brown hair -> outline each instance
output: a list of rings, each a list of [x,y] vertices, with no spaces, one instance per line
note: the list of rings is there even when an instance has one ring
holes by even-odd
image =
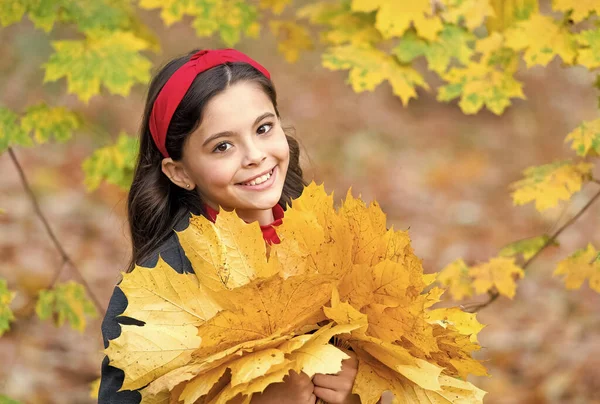
[[[194,50],[188,54],[174,59],[162,67],[150,82],[140,132],[140,147],[133,180],[128,197],[128,218],[132,241],[132,255],[127,272],[131,272],[136,265],[148,259],[157,248],[171,235],[176,223],[192,212],[196,214],[204,214],[204,202],[195,190],[185,190],[172,183],[160,168],[163,157],[154,143],[149,128],[149,118],[155,99],[162,88],[174,72],[199,50]],[[200,73],[195,79],[173,115],[166,135],[166,149],[173,160],[181,159],[185,141],[201,124],[204,108],[213,97],[237,82],[251,82],[257,84],[271,100],[278,118],[280,117],[277,106],[276,91],[272,82],[255,68],[246,63],[232,63],[228,62]],[[283,128],[290,148],[290,162],[279,204],[284,208],[300,195],[306,185],[299,162],[299,143],[289,134],[294,128]]]

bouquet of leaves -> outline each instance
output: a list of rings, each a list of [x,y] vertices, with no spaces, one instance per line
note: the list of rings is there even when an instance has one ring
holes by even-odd
[[[436,275],[424,275],[421,262],[413,252],[407,232],[386,228],[385,215],[375,201],[368,206],[348,193],[340,208],[334,209],[333,194],[327,194],[322,186],[311,183],[286,211],[283,224],[276,228],[282,243],[266,246],[258,223],[247,224],[233,212],[221,211],[214,224],[202,216],[193,216],[189,228],[177,234],[195,273],[179,274],[160,259],[154,268],[136,267],[119,285],[130,302],[123,315],[144,321],[145,326],[123,325],[121,334],[105,351],[112,365],[125,371],[123,390],[141,388],[142,403],[249,403],[253,394],[262,392],[269,384],[281,382],[289,372],[336,374],[349,355],[329,342],[334,337],[338,344],[351,348],[357,355],[358,371],[353,390],[365,404],[376,404],[384,391],[391,391],[400,403],[481,403],[485,393],[465,380],[469,374],[486,375],[486,369],[470,354],[479,348],[476,335],[483,327],[473,315],[454,308],[432,309],[444,290],[430,286]]]

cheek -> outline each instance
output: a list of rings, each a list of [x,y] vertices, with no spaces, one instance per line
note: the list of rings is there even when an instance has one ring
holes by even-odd
[[[229,185],[233,177],[235,171],[230,168],[227,163],[223,162],[201,165],[194,167],[194,180],[196,184],[210,193],[223,186]]]

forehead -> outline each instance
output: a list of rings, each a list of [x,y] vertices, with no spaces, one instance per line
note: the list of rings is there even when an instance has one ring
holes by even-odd
[[[243,125],[247,126],[253,123],[256,117],[266,112],[270,112],[275,113],[273,105],[270,99],[258,85],[250,82],[239,82],[229,87],[212,98],[206,105],[200,130],[204,129],[211,132],[221,130],[234,130],[236,125]]]

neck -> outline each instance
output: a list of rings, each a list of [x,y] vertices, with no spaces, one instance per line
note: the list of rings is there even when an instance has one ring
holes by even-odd
[[[272,208],[264,210],[237,210],[237,215],[243,220],[248,223],[251,223],[257,220],[260,226],[271,224],[275,219],[273,213]]]

